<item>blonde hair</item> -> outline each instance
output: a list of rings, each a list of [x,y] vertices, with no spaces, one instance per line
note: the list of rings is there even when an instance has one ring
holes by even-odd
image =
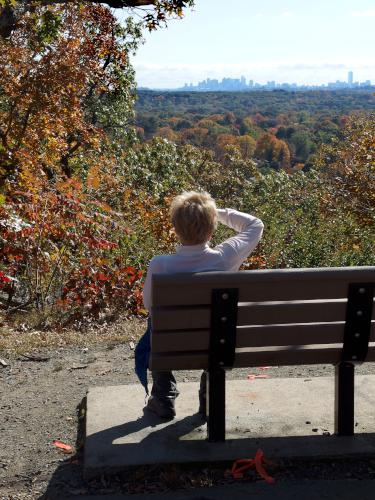
[[[207,242],[216,228],[217,224],[217,220],[216,205],[214,200],[208,192],[199,192],[189,191],[175,197],[172,201],[170,209],[171,220],[177,235],[183,244],[193,245]]]

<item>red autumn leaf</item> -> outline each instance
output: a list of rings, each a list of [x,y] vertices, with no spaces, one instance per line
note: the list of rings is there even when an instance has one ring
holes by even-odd
[[[100,281],[110,281],[110,278],[106,275],[104,273],[100,273],[100,272],[96,275],[96,279]]]
[[[12,280],[2,272],[0,272],[0,281],[4,283],[10,283]]]

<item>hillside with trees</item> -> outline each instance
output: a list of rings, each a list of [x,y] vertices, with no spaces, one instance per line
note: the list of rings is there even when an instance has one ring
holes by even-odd
[[[259,168],[264,172],[268,168],[290,172],[298,170],[311,168],[315,154],[321,144],[328,144],[331,140],[340,136],[350,114],[361,113],[372,113],[375,109],[375,99],[372,91],[328,91],[289,92],[277,90],[270,92],[162,92],[139,91],[136,105],[138,134],[144,141],[156,136],[182,144],[190,144],[213,151],[217,160],[221,161],[228,150],[236,148],[243,159],[251,158],[256,161]]]
[[[374,264],[374,139],[375,135],[374,96],[365,92],[215,94],[139,93],[135,115],[136,86],[129,56],[141,40],[141,25],[130,18],[121,26],[107,6],[67,3],[18,10],[17,28],[0,41],[0,290],[1,311],[7,321],[45,328],[114,318],[119,314],[144,315],[141,292],[144,275],[152,255],[174,251],[176,241],[168,219],[168,201],[183,189],[208,190],[217,200],[218,205],[233,207],[259,215],[265,223],[264,239],[243,268],[262,268],[359,265]],[[215,241],[229,234],[220,227]]]

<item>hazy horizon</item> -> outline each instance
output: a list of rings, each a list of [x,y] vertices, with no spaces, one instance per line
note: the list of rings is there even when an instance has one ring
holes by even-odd
[[[259,84],[263,86],[266,86],[268,82],[274,81],[276,85],[285,83],[291,85],[296,84],[299,86],[323,86],[329,83],[336,83],[336,81],[344,82],[348,82],[348,71],[352,71],[349,67],[347,71],[342,78],[337,78],[325,81],[318,82],[314,82],[306,81],[300,82],[288,80],[279,80],[276,78],[270,78],[264,81],[258,81],[250,77],[246,79],[246,84],[248,84],[249,80],[253,80],[253,84]],[[233,79],[238,79],[246,75],[240,74],[234,76],[230,74],[224,74],[224,77],[202,77],[202,79],[198,81],[184,82],[189,84],[191,83],[195,86],[200,82],[208,79],[209,78],[215,78],[221,83],[222,79],[228,78]],[[184,85],[173,87],[168,87],[156,86],[154,87],[138,84],[138,88],[146,88],[152,90],[178,90],[182,89]],[[354,72],[354,82],[358,82],[362,83],[368,80],[372,81],[371,82],[371,86],[375,86],[375,80],[371,80],[371,78],[362,78],[360,79],[356,78],[356,74]],[[355,87],[357,88],[352,88],[353,91],[364,87]],[[253,86],[252,90],[257,90]]]
[[[354,81],[375,80],[375,63],[372,52],[375,45],[375,32],[372,28],[375,20],[375,8],[372,0],[331,0],[329,4],[322,0],[317,0],[313,3],[299,0],[286,0],[282,3],[276,0],[266,0],[260,5],[255,0],[233,3],[228,8],[228,2],[223,0],[196,0],[195,9],[186,11],[185,19],[170,21],[167,29],[161,29],[151,33],[145,32],[146,42],[132,59],[139,87],[178,89],[186,83],[195,83],[208,78],[238,78],[242,76],[264,85],[268,80],[301,84],[322,84],[338,80],[346,81],[348,71],[354,71]]]

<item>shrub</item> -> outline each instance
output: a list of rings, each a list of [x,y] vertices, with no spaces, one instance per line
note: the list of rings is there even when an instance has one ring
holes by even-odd
[[[47,310],[61,321],[66,322],[79,318],[92,316],[98,318],[101,313],[126,310],[128,314],[139,313],[141,309],[140,283],[142,272],[127,264],[127,255],[123,253],[124,246],[121,241],[126,240],[129,231],[123,221],[121,214],[115,212],[107,205],[89,197],[82,189],[81,184],[74,179],[56,184],[56,189],[49,189],[37,194],[24,192],[15,193],[11,203],[1,205],[0,210],[0,238],[1,276],[6,276],[9,281],[2,279],[2,302],[9,312],[21,309]]]

